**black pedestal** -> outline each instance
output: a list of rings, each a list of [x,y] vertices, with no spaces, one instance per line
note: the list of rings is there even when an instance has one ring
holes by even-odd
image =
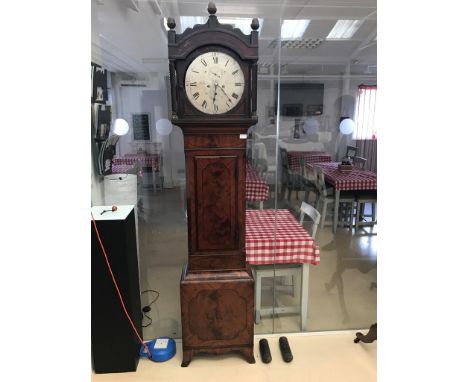
[[[91,223],[91,250],[92,262],[91,278],[92,283],[91,310],[92,362],[95,373],[110,373],[135,371],[138,364],[140,344],[124,312],[95,232],[92,220]],[[117,212],[106,212],[101,216],[100,212],[105,209],[111,209],[111,206],[99,206],[92,209],[103,244],[124,302],[138,332],[142,337],[141,316],[141,307],[139,283],[135,219],[133,206],[118,206]]]

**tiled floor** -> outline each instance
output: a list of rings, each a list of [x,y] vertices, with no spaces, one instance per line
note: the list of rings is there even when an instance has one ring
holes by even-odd
[[[341,229],[334,235],[331,231],[331,227],[318,228],[316,239],[321,249],[321,263],[317,266],[311,266],[310,273],[308,318],[306,326],[307,331],[318,331],[367,328],[376,321],[376,294],[377,262],[376,235],[363,235],[361,230],[357,234],[347,229]],[[187,232],[183,189],[173,188],[154,193],[150,188],[140,188],[142,207],[139,212],[139,227],[141,290],[151,289],[157,290],[160,294],[156,302],[151,305],[151,310],[148,314],[153,322],[144,329],[144,339],[151,339],[163,335],[181,338],[179,291],[180,272],[187,257]],[[292,315],[272,318],[262,318],[261,323],[255,326],[255,333],[267,333],[296,332],[300,330],[300,320],[298,315]],[[290,203],[282,199],[277,203],[277,208],[287,208],[297,217],[302,195],[300,192],[297,200],[294,192]],[[277,288],[275,294],[279,303],[299,303],[299,296],[293,297],[288,293],[283,293]],[[273,301],[272,289],[263,291],[262,303],[271,305]],[[155,293],[149,292],[142,295],[142,303],[147,304],[155,297]],[[265,203],[264,208],[274,208],[275,202],[273,197]],[[144,318],[143,325],[149,324],[151,320]]]
[[[163,363],[157,363],[147,360],[140,360],[136,373],[92,374],[92,382],[123,381],[127,382],[186,381],[195,382],[199,381],[208,382],[214,381],[239,382],[255,381],[282,382],[288,381],[303,382],[309,381],[322,382],[373,382],[377,380],[377,341],[369,344],[360,343],[356,345],[353,341],[355,332],[339,332],[341,333],[288,335],[288,339],[294,359],[291,363],[285,363],[282,359],[278,344],[279,335],[256,336],[254,352],[257,364],[249,364],[236,354],[230,354],[219,356],[200,355],[195,357],[189,366],[185,368],[180,367],[183,353],[179,351],[181,343],[177,341],[177,354],[170,360]],[[269,365],[262,363],[259,352],[258,345],[259,338],[267,338],[272,356],[272,361]]]

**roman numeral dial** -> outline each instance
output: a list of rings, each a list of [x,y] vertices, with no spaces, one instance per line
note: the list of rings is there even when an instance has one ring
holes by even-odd
[[[195,58],[190,64],[185,75],[185,89],[188,101],[198,110],[207,114],[223,114],[235,108],[243,98],[245,83],[244,74],[237,60],[228,54],[213,51],[202,54]]]

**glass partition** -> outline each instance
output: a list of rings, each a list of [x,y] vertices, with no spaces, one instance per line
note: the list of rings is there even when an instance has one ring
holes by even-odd
[[[278,200],[278,209],[285,208],[300,222],[303,213],[302,225],[314,239],[319,249],[320,262],[315,265],[308,254],[297,272],[285,272],[289,277],[280,277],[277,270],[274,297],[278,314],[274,326],[276,332],[336,330],[368,327],[376,321],[376,237],[377,233],[376,216],[376,135],[358,136],[363,130],[375,133],[376,123],[373,117],[376,105],[375,94],[363,96],[363,89],[376,90],[376,2],[364,8],[344,7],[338,12],[325,7],[292,2],[280,12],[281,38],[272,42],[280,52],[276,68],[279,79],[275,85],[278,95],[278,145],[283,165],[277,169],[282,171],[282,191]],[[302,314],[280,314],[291,309]],[[347,153],[348,146],[354,147],[355,151]],[[314,220],[320,220],[318,227],[314,228]]]
[[[333,330],[369,327],[376,319],[376,223],[376,186],[368,189],[339,189],[340,197],[335,220],[334,210],[337,187],[331,166],[347,157],[347,146],[355,146],[359,153],[352,156],[365,158],[362,171],[376,172],[376,121],[368,114],[376,109],[376,3],[371,1],[367,6],[331,7],[305,4],[301,1],[260,3],[216,1],[220,22],[233,24],[249,33],[252,16],[260,18],[257,96],[258,123],[248,130],[246,157],[247,161],[246,197],[247,219],[262,219],[262,227],[271,233],[268,264],[250,263],[256,276],[255,333]],[[170,124],[170,98],[165,19],[175,17],[177,34],[197,23],[206,23],[206,2],[164,1],[129,3],[92,1],[92,60],[99,73],[104,72],[107,80],[107,97],[93,104],[93,145],[92,204],[133,203],[137,212],[141,300],[150,310],[143,313],[144,339],[151,339],[162,335],[181,338],[179,281],[188,254],[186,176],[183,133],[178,126]],[[96,149],[94,139],[102,105],[107,105],[113,121],[119,117],[128,122],[129,131],[114,140],[106,152]],[[301,222],[301,208],[303,201],[322,214],[315,231],[310,209],[302,208],[306,213]],[[100,158],[111,167],[104,177],[98,164]],[[247,256],[249,260],[249,236],[257,230],[253,224],[247,230]],[[343,119],[352,119],[352,132],[348,130],[340,124]],[[362,165],[354,162],[351,174]],[[330,34],[336,29],[345,35]]]

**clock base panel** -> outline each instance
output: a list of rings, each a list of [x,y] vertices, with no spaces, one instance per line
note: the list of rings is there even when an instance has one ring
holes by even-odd
[[[253,352],[254,318],[253,298],[254,294],[254,281],[250,269],[232,271],[204,272],[187,272],[187,266],[184,266],[180,283],[182,322],[183,357],[182,367],[188,366],[194,356],[199,353],[220,354],[235,352],[241,353],[249,363],[255,363]]]

